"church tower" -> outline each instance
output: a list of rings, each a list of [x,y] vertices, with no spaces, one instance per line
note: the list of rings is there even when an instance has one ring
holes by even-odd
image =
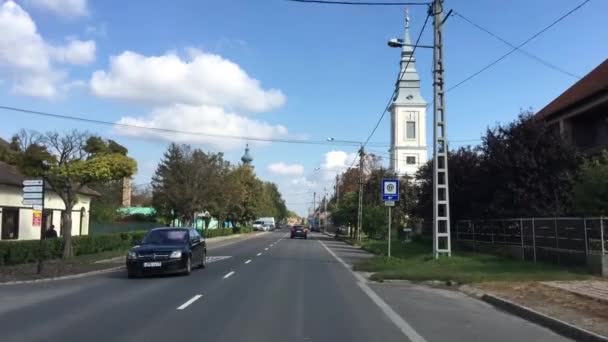
[[[397,92],[390,109],[391,115],[391,153],[390,168],[398,175],[405,175],[414,176],[419,167],[427,161],[426,126],[426,114],[427,102],[422,98],[420,90],[420,79],[416,70],[415,57],[413,53],[413,48],[410,36],[410,23],[409,14],[406,8],[405,19],[405,34],[401,51],[400,72],[400,80],[396,82]]]
[[[246,146],[244,155],[241,158],[241,160],[244,166],[251,167],[252,167],[252,163],[253,159],[250,154],[248,144]]]

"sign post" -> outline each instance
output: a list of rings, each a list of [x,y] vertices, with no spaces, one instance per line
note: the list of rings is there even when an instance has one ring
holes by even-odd
[[[32,226],[40,226],[40,237],[39,254],[37,268],[38,275],[42,272],[44,255],[46,253],[45,248],[45,240],[43,216],[45,193],[45,182],[41,179],[31,179],[22,181],[23,187],[23,196],[22,204],[25,205],[32,206],[33,211],[32,218]]]
[[[392,208],[399,199],[399,179],[382,179],[382,199],[388,208],[388,238],[387,255],[389,259],[391,256],[391,227],[392,221],[391,214]]]

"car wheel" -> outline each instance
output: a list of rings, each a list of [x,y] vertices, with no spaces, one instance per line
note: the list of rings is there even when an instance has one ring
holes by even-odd
[[[305,235],[304,238],[307,239],[307,235]]]
[[[191,256],[188,256],[186,263],[186,268],[184,272],[184,275],[190,275],[192,270],[192,265]]]
[[[204,252],[203,255],[203,259],[200,265],[201,270],[202,269],[206,268],[206,252]]]
[[[138,277],[138,274],[137,273],[128,271],[127,273],[127,277],[130,279],[133,279]]]
[[[291,234],[290,239],[293,239],[295,237],[292,235]]]

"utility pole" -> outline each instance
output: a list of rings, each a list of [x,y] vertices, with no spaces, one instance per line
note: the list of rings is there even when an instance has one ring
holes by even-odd
[[[449,196],[448,171],[447,121],[445,106],[445,83],[444,70],[445,72],[443,41],[443,0],[434,0],[429,10],[434,19],[434,47],[433,70],[434,103],[433,136],[434,140],[433,147],[434,151],[433,170],[433,252],[435,260],[441,255],[451,256],[450,225]]]
[[[316,192],[313,192],[313,221],[312,219],[313,229],[316,221]]]
[[[340,178],[338,173],[336,176],[336,183],[335,187],[336,197],[336,207],[339,207],[339,180]]]
[[[363,170],[365,153],[364,150],[364,146],[361,146],[359,153],[360,160],[359,163],[359,188],[358,219],[357,224],[356,239],[361,243],[362,222],[363,208],[363,175],[364,171]]]
[[[327,230],[327,194],[325,194],[324,197],[323,201],[324,207],[324,226],[323,224],[324,232],[328,231]]]

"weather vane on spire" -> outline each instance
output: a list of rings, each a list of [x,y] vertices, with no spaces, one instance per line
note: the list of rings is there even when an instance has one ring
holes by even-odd
[[[405,9],[406,28],[409,28],[410,27],[410,23],[409,10],[407,6]]]

